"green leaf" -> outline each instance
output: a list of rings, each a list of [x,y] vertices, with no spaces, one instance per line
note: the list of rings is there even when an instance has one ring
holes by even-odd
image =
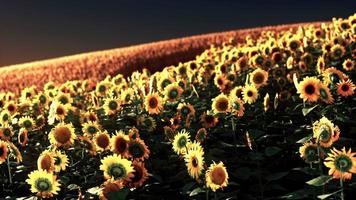
[[[341,192],[341,190],[340,190],[330,193],[316,196],[320,199],[322,199],[322,200],[327,198],[337,193]]]
[[[313,110],[317,107],[319,106],[317,105],[315,105],[315,106],[307,108],[303,108],[302,111],[303,115],[306,116],[307,115]]]
[[[312,135],[309,135],[301,139],[296,142],[297,143],[303,144],[312,138]]]
[[[203,188],[199,187],[197,188],[196,188],[188,195],[190,196],[194,196],[200,193],[206,192],[205,191]]]
[[[332,178],[331,176],[323,175],[321,176],[320,176],[311,180],[307,181],[306,183],[310,185],[317,186],[322,186],[329,182],[329,181],[333,179]]]
[[[120,190],[115,192],[111,192],[107,194],[109,200],[110,199],[121,200],[125,200],[129,192],[129,189],[128,188],[124,188]]]
[[[282,150],[281,148],[274,146],[270,146],[272,147],[267,147],[265,150],[265,151],[266,156],[270,156],[269,157],[277,154]]]
[[[278,172],[280,173],[276,173],[268,175],[266,178],[267,181],[273,181],[278,180],[284,177],[290,173],[287,172]]]

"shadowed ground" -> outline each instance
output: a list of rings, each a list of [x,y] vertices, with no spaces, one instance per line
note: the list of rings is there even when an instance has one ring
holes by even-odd
[[[157,42],[116,49],[93,52],[40,61],[8,66],[0,67],[0,91],[11,91],[17,93],[25,87],[35,85],[42,87],[46,82],[51,81],[58,83],[62,83],[68,80],[85,79],[101,80],[108,75],[114,75],[120,73],[127,75],[136,70],[146,67],[151,71],[155,71],[160,70],[166,66],[178,64],[178,63],[194,59],[196,55],[201,53],[212,44],[218,45],[232,37],[236,38],[236,42],[243,42],[246,36],[250,35],[254,38],[258,37],[262,31],[272,30],[277,31],[281,31],[291,29],[295,30],[300,26],[311,24],[318,25],[322,22],[316,22],[312,23],[304,23],[285,25],[263,27],[216,33],[213,33]]]

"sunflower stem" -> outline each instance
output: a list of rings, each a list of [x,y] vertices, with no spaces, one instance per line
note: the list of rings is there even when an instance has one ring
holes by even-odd
[[[9,156],[7,156],[7,165],[8,171],[9,181],[11,185],[12,183],[12,177],[10,164],[9,160]]]
[[[340,180],[341,194],[341,200],[344,200],[344,194],[343,181],[342,177],[341,175]]]
[[[237,152],[237,143],[236,132],[235,134],[236,130],[234,118],[232,115],[231,119],[232,129],[233,142],[234,142],[235,149]]]
[[[207,186],[206,189],[206,200],[209,200],[209,190]]]

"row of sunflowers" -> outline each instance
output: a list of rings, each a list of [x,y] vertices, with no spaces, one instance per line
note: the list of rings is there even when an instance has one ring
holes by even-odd
[[[344,198],[352,193],[356,186],[352,173],[356,173],[355,135],[356,131],[355,65],[356,51],[356,14],[344,19],[334,19],[329,23],[301,27],[297,30],[278,32],[262,32],[258,38],[246,37],[245,43],[236,43],[233,37],[220,46],[212,46],[193,60],[164,68],[163,71],[152,73],[145,69],[128,77],[119,74],[101,81],[83,80],[69,81],[63,84],[49,82],[41,89],[34,86],[25,88],[18,97],[9,91],[0,93],[0,197],[29,197],[34,195],[40,198],[77,199],[123,199],[127,198],[144,199],[190,198],[223,199],[231,198],[256,199]]]

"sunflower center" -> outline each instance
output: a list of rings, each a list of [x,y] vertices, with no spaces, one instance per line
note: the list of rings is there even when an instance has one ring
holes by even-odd
[[[234,109],[236,110],[240,110],[240,106],[241,107],[239,103],[237,102],[235,102],[234,105]]]
[[[198,167],[198,161],[196,157],[193,157],[192,160],[192,165],[194,168]]]
[[[13,112],[15,110],[15,106],[11,104],[7,107],[7,108],[9,112]]]
[[[117,102],[115,101],[110,101],[108,107],[109,105],[110,110],[116,110],[118,106]]]
[[[56,113],[59,115],[63,115],[64,113],[64,109],[62,107],[58,107],[56,110]]]
[[[46,102],[47,98],[43,95],[42,95],[39,97],[40,103],[44,104]]]
[[[185,147],[187,142],[187,139],[184,137],[180,137],[182,138],[179,138],[178,142],[178,146],[181,148]]]
[[[94,126],[89,126],[88,129],[87,129],[90,134],[94,134],[99,130]]]
[[[97,145],[101,148],[105,149],[109,144],[109,142],[110,142],[108,137],[104,134],[99,135],[96,139]]]
[[[49,171],[50,171],[51,167],[51,163],[52,159],[49,155],[44,155],[46,156],[43,156],[40,162],[41,169],[43,169]]]
[[[218,102],[217,107],[219,111],[223,111],[227,110],[228,106],[228,101],[224,99],[219,101]]]
[[[38,178],[40,179],[36,180],[35,184],[36,188],[38,191],[43,192],[50,191],[51,189],[51,184],[49,180],[44,178]]]
[[[144,149],[142,145],[138,143],[134,142],[135,143],[131,143],[129,146],[129,149],[128,149],[131,155],[135,158],[140,158],[144,156]]]
[[[341,156],[336,157],[334,162],[336,169],[342,172],[342,173],[347,172],[351,169],[353,164],[352,165],[352,161],[348,156],[344,155],[339,155]]]
[[[54,161],[54,164],[58,166],[59,165],[63,162],[62,161],[60,157],[56,156],[54,158],[55,163]]]
[[[120,138],[118,139],[117,139],[115,144],[116,150],[120,153],[122,153],[126,151],[127,147],[127,143],[125,139],[121,138]]]
[[[126,174],[126,169],[120,164],[114,164],[110,166],[108,172],[110,176],[114,177],[115,181],[117,179],[123,178]]]
[[[308,146],[305,150],[305,155],[306,161],[311,162],[316,161],[318,159],[317,152],[317,148],[313,146]]]
[[[333,53],[334,53],[334,55],[338,57],[342,55],[342,50],[338,48],[336,49],[335,49]]]
[[[178,97],[178,93],[177,89],[174,89],[169,92],[169,97],[172,99],[174,99]]]
[[[223,83],[223,81],[220,77],[217,81],[218,85],[222,85]]]
[[[226,178],[226,175],[224,171],[221,167],[220,167],[213,169],[213,170],[211,174],[211,179],[214,184],[218,185],[222,185],[224,182]]]
[[[331,138],[331,133],[330,129],[326,127],[323,127],[320,129],[319,138],[322,142],[328,142]]]
[[[9,115],[8,114],[4,114],[2,117],[2,119],[4,122],[9,120]]]
[[[27,128],[27,129],[32,127],[32,122],[29,120],[27,120],[23,122],[24,127]]]
[[[66,104],[70,101],[66,98],[68,97],[63,96],[59,98],[59,100],[62,104]]]
[[[344,84],[341,86],[341,90],[345,92],[349,91],[350,87],[346,84]]]
[[[179,68],[179,74],[181,75],[185,75],[186,73],[186,67],[183,66]]]
[[[69,141],[71,137],[71,133],[70,130],[66,127],[60,127],[56,129],[54,135],[55,138],[58,142],[63,144]]]
[[[6,128],[4,129],[3,130],[3,134],[7,137],[11,135],[11,133],[10,129]]]
[[[264,79],[264,78],[263,74],[260,73],[256,74],[253,78],[253,82],[256,84],[262,84]]]
[[[181,110],[183,115],[188,115],[190,113],[190,109],[189,108],[185,106],[185,108],[184,106]]]
[[[291,41],[289,47],[290,45],[290,48],[294,50],[294,49],[298,48],[298,42],[296,41]]]
[[[253,96],[253,92],[252,91],[248,91],[247,94],[248,97],[252,97]]]
[[[106,89],[105,85],[100,85],[98,89],[100,93],[101,92],[105,92],[106,90]]]
[[[158,100],[154,97],[152,98],[150,98],[149,103],[149,107],[152,108],[156,108],[158,104]]]
[[[310,84],[305,87],[305,92],[309,95],[311,95],[315,93],[315,87],[312,85]]]

